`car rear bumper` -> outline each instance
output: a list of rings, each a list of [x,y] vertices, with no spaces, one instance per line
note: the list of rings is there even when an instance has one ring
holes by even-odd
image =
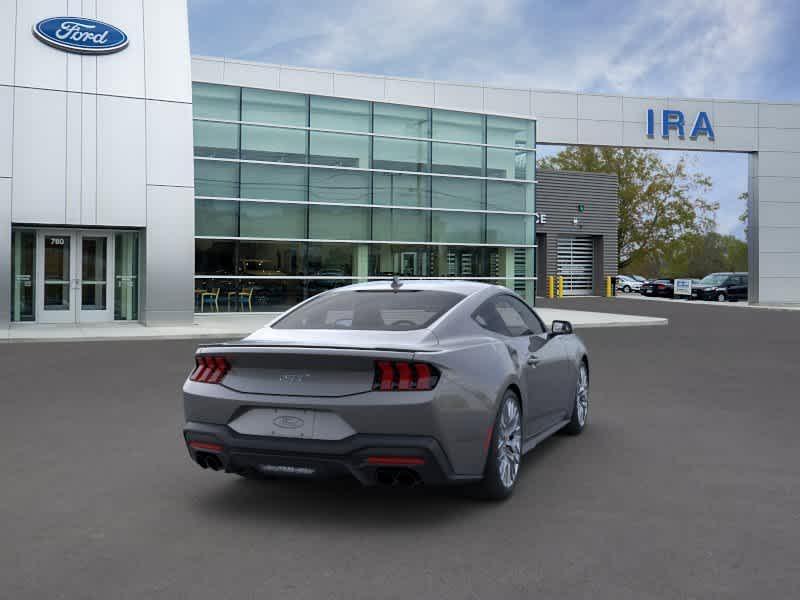
[[[193,461],[206,467],[209,454],[216,457],[222,470],[231,473],[255,473],[280,477],[329,478],[351,475],[364,485],[387,484],[411,484],[418,483],[435,484],[466,483],[480,478],[455,474],[445,453],[435,438],[424,436],[357,434],[342,440],[321,440],[239,435],[226,425],[187,422],[183,432],[188,451]]]

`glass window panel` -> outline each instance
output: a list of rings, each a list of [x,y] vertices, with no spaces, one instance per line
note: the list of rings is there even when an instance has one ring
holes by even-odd
[[[483,176],[483,154],[484,148],[479,146],[468,146],[433,142],[432,147],[432,171],[436,173],[445,173],[474,176]]]
[[[195,240],[195,273],[201,275],[233,275],[235,272],[235,264],[236,242],[232,241],[202,240]]]
[[[294,306],[304,300],[307,296],[306,284],[305,280],[256,279],[252,280],[239,280],[240,291],[248,293],[241,301],[242,305],[239,310],[247,312],[282,312]]]
[[[197,196],[234,197],[239,197],[239,164],[237,163],[202,160],[195,160],[195,192]]]
[[[486,239],[487,243],[518,244],[527,244],[533,236],[531,217],[522,217],[518,215],[505,215],[487,214],[487,234]]]
[[[492,181],[487,181],[487,210],[510,211],[525,211],[532,212],[533,208],[533,184]]]
[[[430,134],[429,119],[428,120],[429,110],[425,108],[388,104],[374,103],[374,133],[412,137],[429,138]]]
[[[314,164],[358,168],[369,168],[369,137],[359,135],[339,134],[320,132],[310,132],[310,163]]]
[[[387,241],[429,241],[429,229],[430,215],[429,211],[409,210],[374,209],[373,214],[373,220],[372,239]]]
[[[300,242],[261,242],[241,241],[239,255],[239,271],[240,275],[267,276],[286,275],[295,276],[303,274],[304,254],[304,244]]]
[[[375,137],[373,143],[373,168],[380,169],[406,171],[418,171],[423,172],[428,171],[428,142]]]
[[[11,261],[13,274],[11,312],[11,321],[31,321],[35,319],[34,308],[34,297],[35,287],[34,283],[36,248],[36,235],[34,231],[16,230],[12,232]]]
[[[329,277],[344,276],[352,276],[354,271],[355,255],[358,245],[350,244],[329,244],[309,243],[307,253],[307,274],[313,276]]]
[[[138,234],[134,232],[120,232],[115,234],[115,293],[114,320],[138,320],[138,259],[139,255]]]
[[[234,237],[238,235],[239,203],[235,201],[222,200],[195,199],[195,235],[204,236]]]
[[[432,242],[483,243],[484,218],[483,214],[434,211],[432,215]]]
[[[242,120],[251,122],[270,123],[303,127],[307,125],[307,97],[302,94],[244,88],[242,92]]]
[[[310,127],[318,129],[329,129],[359,132],[370,132],[369,103],[364,101],[335,98],[311,96]]]
[[[494,116],[487,116],[487,144],[512,147],[534,147],[535,145],[533,121],[506,117]]]
[[[227,312],[237,310],[237,293],[239,289],[239,281],[233,278],[229,279],[215,278],[211,279],[199,278],[195,278],[194,303],[195,311],[200,312]]]
[[[438,140],[470,142],[475,143],[483,143],[484,139],[483,124],[483,116],[476,114],[439,110],[432,110],[432,128],[433,138]]]
[[[278,204],[251,202],[242,202],[240,206],[240,237],[247,237],[306,238],[306,231],[307,207],[304,205]]]
[[[523,151],[489,148],[487,150],[487,176],[492,177],[514,179],[533,179],[534,162],[535,160],[533,153]]]
[[[409,206],[429,206],[429,191],[432,177],[423,176],[388,173],[373,173],[373,190],[374,204]]]
[[[307,169],[303,167],[294,167],[274,165],[245,164],[241,164],[241,197],[245,198],[302,201],[306,201],[306,175]]]
[[[234,124],[194,121],[194,151],[196,156],[223,158],[239,158],[239,125]]]
[[[249,160],[257,160],[275,162],[306,163],[306,141],[307,131],[301,130],[242,125],[241,158]]]
[[[366,172],[351,171],[334,169],[315,169],[311,168],[309,173],[310,181],[309,200],[314,202],[370,204],[370,174]]]
[[[482,209],[484,205],[483,200],[483,188],[484,182],[479,180],[437,177],[432,177],[432,206],[439,208],[478,209]]]
[[[366,208],[327,206],[313,205],[309,207],[310,211],[309,238],[326,239],[340,239],[363,240],[369,239],[370,209]]]
[[[235,87],[202,83],[194,83],[192,97],[193,113],[195,117],[236,121],[240,120],[240,88]]]
[[[400,275],[410,277],[426,277],[434,274],[437,254],[437,247],[427,246],[401,245],[375,244],[369,247],[369,276],[385,276]]]

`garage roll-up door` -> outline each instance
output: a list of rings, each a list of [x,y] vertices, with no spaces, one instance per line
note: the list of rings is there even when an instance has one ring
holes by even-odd
[[[557,247],[557,274],[564,277],[564,295],[592,295],[593,287],[594,246],[592,237],[559,237]]]

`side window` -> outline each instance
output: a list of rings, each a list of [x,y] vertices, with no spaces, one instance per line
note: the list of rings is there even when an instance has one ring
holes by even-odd
[[[544,329],[540,321],[530,309],[517,299],[511,296],[499,295],[486,302],[472,315],[476,322],[483,327],[500,334],[513,337],[543,333]]]
[[[515,310],[525,325],[525,330],[517,335],[527,334],[527,335],[544,333],[545,329],[541,321],[528,305],[516,298],[511,296],[503,296],[502,299],[507,301]]]

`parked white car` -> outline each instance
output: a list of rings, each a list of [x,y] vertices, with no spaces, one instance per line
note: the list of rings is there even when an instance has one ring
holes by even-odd
[[[642,282],[630,276],[624,275],[618,275],[617,278],[616,287],[617,291],[621,291],[625,293],[639,292],[642,286]]]

